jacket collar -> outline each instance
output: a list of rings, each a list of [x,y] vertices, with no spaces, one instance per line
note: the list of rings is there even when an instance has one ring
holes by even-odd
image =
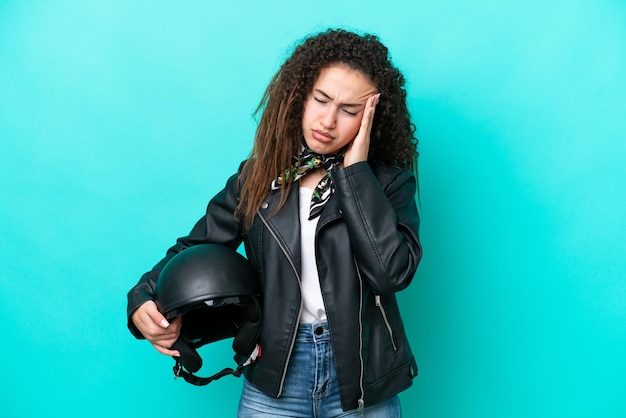
[[[299,197],[297,184],[291,189],[287,197],[285,204],[278,213],[274,213],[280,201],[280,190],[270,192],[263,202],[259,211],[259,215],[263,217],[265,223],[274,237],[275,237],[282,249],[295,263],[296,268],[301,272],[301,232],[299,218]]]

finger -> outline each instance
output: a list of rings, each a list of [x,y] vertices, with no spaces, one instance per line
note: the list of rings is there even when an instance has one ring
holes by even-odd
[[[165,332],[160,334],[157,338],[150,340],[150,341],[158,352],[170,356],[180,356],[179,351],[175,350],[171,350],[171,348],[178,339],[180,335],[180,329],[182,325],[182,316],[178,316],[171,321],[169,326]]]
[[[178,338],[180,334],[180,330],[182,322],[182,317],[180,316],[174,318],[169,324],[167,328],[162,328],[164,327],[154,324],[153,331],[149,339],[152,343],[159,341],[170,341],[166,344],[160,343],[166,347],[171,346]]]
[[[140,321],[136,322],[138,328],[145,338],[154,343],[156,341],[172,339],[176,339],[180,331],[181,320],[178,318],[169,323],[167,328],[156,322],[153,317],[147,314],[139,316]]]
[[[362,119],[359,133],[363,133],[365,135],[369,138],[370,132],[371,134],[371,129],[375,112],[376,105],[378,104],[380,93],[372,95],[368,99],[364,110],[364,114]]]
[[[158,310],[156,306],[156,303],[147,310],[147,313],[150,317],[154,323],[158,324],[163,328],[167,328],[171,325],[170,324],[167,320]]]
[[[167,346],[156,343],[152,343],[153,347],[160,353],[165,355],[168,356],[180,357],[180,352],[177,350],[172,350],[168,348],[167,347]]]
[[[162,328],[166,328],[170,325],[168,322],[158,310],[154,301],[148,301],[139,307],[133,314],[131,318],[137,327],[141,329],[142,327],[147,328],[154,328],[158,326]]]

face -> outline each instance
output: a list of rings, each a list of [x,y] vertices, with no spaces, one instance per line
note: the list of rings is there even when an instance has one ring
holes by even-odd
[[[333,154],[341,149],[355,138],[359,130],[366,101],[372,95],[376,93],[376,89],[367,76],[358,70],[353,70],[341,65],[332,65],[322,70],[305,102],[302,122],[303,136],[308,147],[319,154]]]

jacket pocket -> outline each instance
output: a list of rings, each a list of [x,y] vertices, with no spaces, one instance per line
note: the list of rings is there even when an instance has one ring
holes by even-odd
[[[381,315],[389,336],[394,352],[398,350],[397,346],[395,342],[393,329],[391,323],[389,319],[380,295],[374,295],[375,304],[379,311]]]

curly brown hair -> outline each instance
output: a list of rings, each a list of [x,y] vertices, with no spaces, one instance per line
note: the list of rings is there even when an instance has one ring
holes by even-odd
[[[245,176],[236,213],[243,218],[244,225],[250,226],[257,210],[268,192],[270,183],[291,164],[293,156],[299,152],[303,141],[302,130],[302,120],[304,104],[322,69],[335,64],[341,64],[365,74],[381,94],[374,116],[370,139],[368,161],[380,161],[388,165],[395,165],[417,172],[417,140],[406,102],[405,80],[401,72],[392,64],[388,50],[374,34],[361,35],[341,29],[330,29],[304,39],[297,45],[291,56],[286,60],[271,80],[256,111],[260,118],[251,155],[243,169]],[[283,187],[280,208],[285,201],[291,182]]]

